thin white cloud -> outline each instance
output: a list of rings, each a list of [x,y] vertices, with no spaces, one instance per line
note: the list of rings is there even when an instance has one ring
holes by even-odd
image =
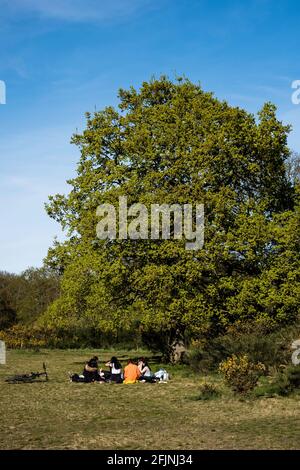
[[[0,0],[0,6],[3,12],[4,8],[8,13],[19,14],[31,14],[36,15],[42,18],[68,21],[73,22],[79,22],[102,21],[130,16],[136,12],[146,7],[152,6],[150,0],[61,0]]]
[[[284,98],[286,97],[288,92],[288,88],[286,87],[283,88],[282,86],[279,87],[267,85],[259,85],[251,87],[253,88],[253,89],[263,93],[267,96],[274,96]]]

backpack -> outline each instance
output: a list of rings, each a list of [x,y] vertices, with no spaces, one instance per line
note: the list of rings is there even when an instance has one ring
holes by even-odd
[[[169,379],[169,375],[167,371],[164,369],[162,368],[160,369],[154,374],[155,378],[156,378],[162,381],[168,381]]]

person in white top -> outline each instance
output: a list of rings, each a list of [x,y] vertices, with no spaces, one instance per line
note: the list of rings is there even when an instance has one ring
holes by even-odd
[[[121,383],[123,382],[122,371],[122,366],[121,364],[116,357],[112,357],[110,361],[108,361],[105,365],[110,368],[110,381],[116,383]]]
[[[151,369],[148,363],[144,358],[140,358],[138,361],[138,367],[141,373],[140,379],[138,380],[142,381],[151,382],[153,381],[153,375],[151,371]]]

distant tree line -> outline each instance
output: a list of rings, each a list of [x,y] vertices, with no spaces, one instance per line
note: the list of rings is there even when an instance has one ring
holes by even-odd
[[[20,274],[14,274],[3,271],[0,271],[0,331],[8,328],[18,323],[27,325],[33,324],[38,317],[45,312],[54,300],[58,298],[60,289],[60,283],[59,276],[47,268],[29,268]]]

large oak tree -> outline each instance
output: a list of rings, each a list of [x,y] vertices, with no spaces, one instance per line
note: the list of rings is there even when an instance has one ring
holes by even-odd
[[[122,329],[142,331],[145,338],[160,336],[168,347],[187,333],[197,335],[220,332],[230,324],[247,320],[274,324],[290,322],[296,317],[299,306],[299,213],[296,192],[286,174],[286,161],[290,154],[287,144],[288,128],[277,119],[275,106],[269,103],[264,105],[257,118],[244,110],[217,99],[210,93],[204,92],[199,85],[180,79],[173,81],[163,77],[142,84],[140,89],[119,90],[119,110],[112,107],[87,115],[86,129],[71,139],[81,151],[76,178],[69,181],[70,194],[51,196],[47,208],[48,214],[67,230],[68,238],[65,243],[57,243],[49,250],[47,264],[62,273],[62,289],[60,298],[54,302],[43,318],[44,323],[65,328],[90,326],[115,334]],[[166,204],[205,203],[205,244],[201,250],[187,252],[184,240],[99,240],[96,235],[96,208],[100,204],[109,202],[117,207],[119,196],[128,196],[128,204],[140,202],[149,208],[152,203]]]

